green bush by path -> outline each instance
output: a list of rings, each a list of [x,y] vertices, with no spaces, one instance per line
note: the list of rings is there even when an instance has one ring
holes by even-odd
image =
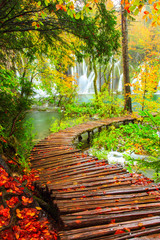
[[[93,147],[96,148],[103,148],[109,151],[113,150],[122,152],[128,150],[129,150],[138,154],[145,154],[157,157],[160,153],[159,138],[157,132],[157,130],[152,126],[147,124],[141,125],[143,124],[135,124],[131,123],[127,125],[123,125],[118,128],[116,128],[112,126],[107,130],[104,131],[100,133],[100,135],[93,139]]]
[[[127,125],[121,125],[118,129],[112,126],[107,130],[103,131],[93,139],[92,144],[92,152],[95,156],[103,158],[107,156],[110,151],[117,151],[121,152],[128,151],[128,154],[124,154],[124,158],[126,159],[127,167],[128,171],[136,170],[153,169],[155,172],[154,177],[156,181],[160,180],[160,150],[160,140],[159,136],[160,124],[160,116],[158,115],[154,117],[146,111],[142,115],[147,117],[140,123],[131,123]],[[130,153],[134,153],[140,155],[148,155],[144,159],[140,158],[136,159],[130,156]]]

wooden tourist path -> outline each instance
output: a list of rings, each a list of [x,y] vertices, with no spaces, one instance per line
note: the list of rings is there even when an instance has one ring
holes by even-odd
[[[81,140],[81,134],[88,131],[88,138],[94,129],[100,129],[114,123],[122,122],[135,121],[131,116],[116,118],[98,121],[93,121],[86,123],[52,134],[37,144],[34,148],[31,155],[31,163],[33,168],[40,170],[40,180],[38,184],[42,191],[47,193],[53,204],[53,208],[56,209],[60,224],[59,233],[59,239],[64,240],[86,240],[84,239],[105,240],[146,239],[160,239],[160,185],[156,185],[149,179],[139,174],[131,174],[119,164],[108,164],[107,160],[99,160],[84,153],[79,150],[72,143],[78,136]]]

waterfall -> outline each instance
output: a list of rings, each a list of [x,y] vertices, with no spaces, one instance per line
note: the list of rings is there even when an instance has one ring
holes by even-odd
[[[78,75],[77,79],[78,87],[78,93],[81,94],[94,94],[93,80],[94,78],[94,73],[93,69],[88,75],[89,70],[88,72],[88,67],[84,59],[83,58],[83,62],[81,63],[77,63],[75,67],[72,67],[71,74],[72,72],[72,75],[76,76],[76,74]]]
[[[93,69],[89,71],[89,69],[87,65],[85,60],[83,59],[82,63],[76,63],[76,66],[72,67],[71,70],[71,74],[75,76],[78,75],[78,77],[76,77],[77,83],[79,87],[78,88],[78,93],[81,94],[94,94],[94,89],[93,82],[95,74],[94,73]],[[123,88],[122,85],[123,74],[121,72],[121,59],[119,59],[114,63],[114,67],[112,72],[111,73],[111,89],[113,89],[113,92],[119,92],[121,93]],[[103,69],[101,73],[101,74],[98,74],[97,83],[97,87],[99,91],[100,85],[99,83],[101,78],[101,84],[103,85],[104,81],[104,76]],[[112,65],[112,58],[108,64],[108,73],[112,66]]]

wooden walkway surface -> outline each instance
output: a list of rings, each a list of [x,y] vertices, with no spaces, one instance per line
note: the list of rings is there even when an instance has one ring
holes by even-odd
[[[95,128],[100,128],[103,126],[107,126],[114,122],[122,122],[135,120],[129,116],[128,117],[114,118],[101,121],[94,121],[82,124],[59,132],[51,135],[38,143],[34,148],[31,155],[31,162],[33,168],[40,170],[40,183],[42,189],[47,183],[47,188],[51,196],[54,208],[56,208],[60,219],[61,224],[59,234],[61,240],[84,240],[86,239],[103,240],[144,239],[160,239],[160,185],[156,185],[149,179],[139,174],[134,174],[128,173],[120,164],[110,164],[105,160],[99,160],[95,157],[89,156],[74,147],[73,140],[83,132],[90,131]]]

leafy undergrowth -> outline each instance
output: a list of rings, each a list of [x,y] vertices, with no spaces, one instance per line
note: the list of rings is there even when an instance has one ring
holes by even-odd
[[[56,231],[48,220],[43,211],[35,199],[33,193],[34,189],[33,182],[39,179],[37,172],[33,170],[29,173],[25,173],[21,176],[15,176],[13,177],[9,175],[0,164],[0,239],[13,240],[19,239],[20,240],[57,240],[57,235]]]

